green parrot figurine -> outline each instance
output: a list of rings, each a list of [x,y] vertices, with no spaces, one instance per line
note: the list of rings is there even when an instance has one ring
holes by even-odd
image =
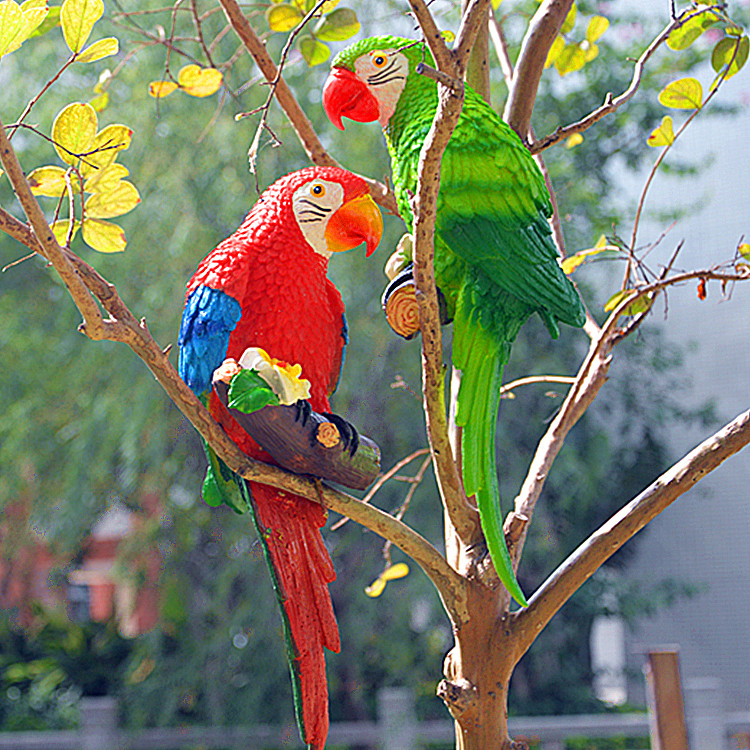
[[[463,110],[443,158],[437,207],[434,262],[436,282],[443,299],[446,317],[454,321],[452,362],[463,373],[457,401],[456,423],[462,427],[462,472],[466,495],[475,495],[488,550],[501,581],[520,605],[528,604],[514,574],[504,536],[495,457],[495,437],[502,373],[521,325],[536,311],[554,339],[559,335],[558,321],[581,328],[585,321],[585,310],[574,286],[562,271],[548,220],[553,210],[543,175],[519,137],[481,97],[467,85]],[[419,154],[432,123],[438,103],[437,81],[416,72],[420,62],[435,65],[426,44],[396,36],[366,38],[341,51],[335,58],[323,91],[323,106],[332,122],[343,130],[342,116],[361,122],[378,121],[383,129],[392,161],[393,178],[399,211],[409,227],[414,222],[409,198],[416,193]]]

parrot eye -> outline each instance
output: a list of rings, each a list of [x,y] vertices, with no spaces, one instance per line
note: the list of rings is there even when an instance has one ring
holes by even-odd
[[[387,56],[381,52],[372,52],[371,55],[371,59],[372,65],[376,68],[381,69],[387,64],[388,60]]]
[[[325,196],[326,192],[325,186],[319,183],[316,183],[311,186],[310,191],[311,195],[317,197],[321,197]]]

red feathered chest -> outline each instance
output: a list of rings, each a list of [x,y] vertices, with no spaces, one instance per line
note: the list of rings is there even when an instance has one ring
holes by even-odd
[[[302,376],[311,382],[311,406],[317,411],[329,410],[328,397],[335,387],[340,372],[344,345],[344,307],[339,292],[326,276],[327,262],[292,232],[254,232],[244,225],[237,233],[220,244],[200,265],[191,281],[188,292],[200,284],[224,291],[240,303],[242,316],[230,338],[227,355],[238,360],[247,347],[261,347],[273,358],[302,366]]]

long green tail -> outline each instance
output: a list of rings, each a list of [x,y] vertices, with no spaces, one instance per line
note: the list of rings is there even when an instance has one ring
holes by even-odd
[[[514,573],[504,534],[495,455],[495,436],[503,368],[509,357],[511,343],[494,338],[481,324],[471,306],[460,301],[457,308],[454,326],[453,362],[463,373],[457,401],[456,423],[463,428],[462,443],[462,464],[464,488],[468,496],[476,496],[481,524],[493,563],[500,579],[512,596],[524,607],[528,604]]]

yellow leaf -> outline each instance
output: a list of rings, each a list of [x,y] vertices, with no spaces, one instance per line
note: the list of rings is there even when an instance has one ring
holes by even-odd
[[[39,196],[60,197],[66,191],[65,169],[57,166],[46,166],[35,169],[26,177],[33,194]]]
[[[576,19],[577,13],[577,8],[575,2],[574,2],[571,7],[569,12],[566,17],[561,28],[561,33],[566,34],[570,32],[574,27]]]
[[[383,572],[381,576],[385,581],[389,581],[399,579],[407,576],[409,572],[409,566],[405,563],[402,562],[392,565]]]
[[[581,47],[585,53],[585,61],[586,63],[590,62],[598,56],[599,50],[598,45],[590,43],[585,40],[581,43]]]
[[[553,63],[561,76],[574,72],[580,69],[585,65],[586,59],[586,53],[582,48],[580,44],[572,43],[567,43]]]
[[[51,228],[59,245],[65,246],[68,233],[70,229],[70,219],[63,219],[55,222],[51,225]],[[81,223],[75,220],[70,240],[72,240],[75,236]]]
[[[113,190],[109,192],[96,192],[88,198],[85,204],[86,219],[95,219],[110,218],[122,215],[133,209],[141,200],[138,191],[132,183],[122,180],[117,182]]]
[[[28,0],[20,6],[13,0],[6,0],[0,3],[0,57],[16,50],[26,41],[36,28],[41,24],[48,13],[46,0]]]
[[[278,32],[286,32],[292,30],[299,24],[303,17],[303,13],[296,7],[292,5],[284,3],[271,6],[266,13],[266,17],[271,31]]]
[[[94,25],[103,14],[104,8],[103,0],[64,0],[61,9],[60,18],[63,34],[67,45],[72,52],[81,52],[89,36]]]
[[[579,252],[567,257],[561,261],[561,266],[563,271],[566,275],[570,275],[580,266],[591,258],[605,251],[618,251],[617,247],[608,243],[606,236],[602,234],[593,247]]]
[[[89,151],[96,135],[97,123],[96,111],[89,104],[79,103],[72,103],[64,108],[57,116],[53,124],[51,134],[55,149],[62,160],[66,163],[73,165],[78,163],[80,154],[84,154]]]
[[[575,133],[567,138],[566,143],[566,148],[571,149],[583,142],[583,135],[579,133]]]
[[[299,38],[297,42],[297,47],[309,66],[314,66],[325,62],[330,56],[330,49],[324,44],[316,39],[311,35],[304,35]]]
[[[171,81],[154,81],[149,84],[149,94],[155,98],[162,98],[167,96],[178,88],[177,84]]]
[[[587,28],[586,39],[592,45],[606,32],[610,24],[609,20],[606,17],[595,15],[590,20]]]
[[[702,105],[703,94],[701,84],[697,79],[688,77],[677,80],[670,83],[661,91],[658,97],[658,101],[664,106],[671,108],[686,109],[700,109]]]
[[[673,118],[668,115],[663,117],[661,123],[647,138],[647,146],[657,147],[670,145],[674,142],[675,138],[673,127]]]
[[[109,96],[108,92],[103,92],[94,97],[88,102],[96,112],[100,112],[104,110],[108,105],[109,101]]]
[[[77,62],[87,63],[99,60],[115,54],[119,51],[119,43],[116,37],[107,37],[94,43],[80,53],[80,55],[76,58]]]
[[[124,250],[126,245],[126,239],[124,231],[117,225],[110,222],[103,221],[96,219],[86,219],[83,223],[83,228],[82,228],[84,241],[95,250],[104,253],[109,253],[120,252]]]
[[[558,35],[553,42],[548,53],[545,64],[545,68],[550,67],[555,61],[565,47],[565,41],[562,37]]]
[[[84,185],[85,192],[92,193],[96,192],[107,193],[112,192],[123,178],[129,175],[129,170],[123,165],[117,163],[113,163],[103,168],[95,171],[91,175],[86,181]]]
[[[497,10],[502,2],[502,0],[491,0],[491,2],[493,10]]]
[[[132,138],[133,131],[125,125],[117,124],[111,124],[99,131],[91,143],[85,161],[81,164],[80,171],[84,177],[90,177],[97,171],[105,168],[115,161],[118,153],[129,148]]]
[[[198,97],[205,97],[214,94],[220,87],[222,83],[223,77],[221,72],[213,68],[207,68],[201,69],[199,65],[192,64],[182,68],[178,75],[178,83],[180,88],[190,95]]]
[[[746,243],[741,243],[737,248],[740,255],[744,258],[750,261],[750,244]]]
[[[382,593],[386,585],[386,581],[382,577],[378,577],[370,585],[365,588],[365,592],[368,597],[375,598],[379,597]]]

